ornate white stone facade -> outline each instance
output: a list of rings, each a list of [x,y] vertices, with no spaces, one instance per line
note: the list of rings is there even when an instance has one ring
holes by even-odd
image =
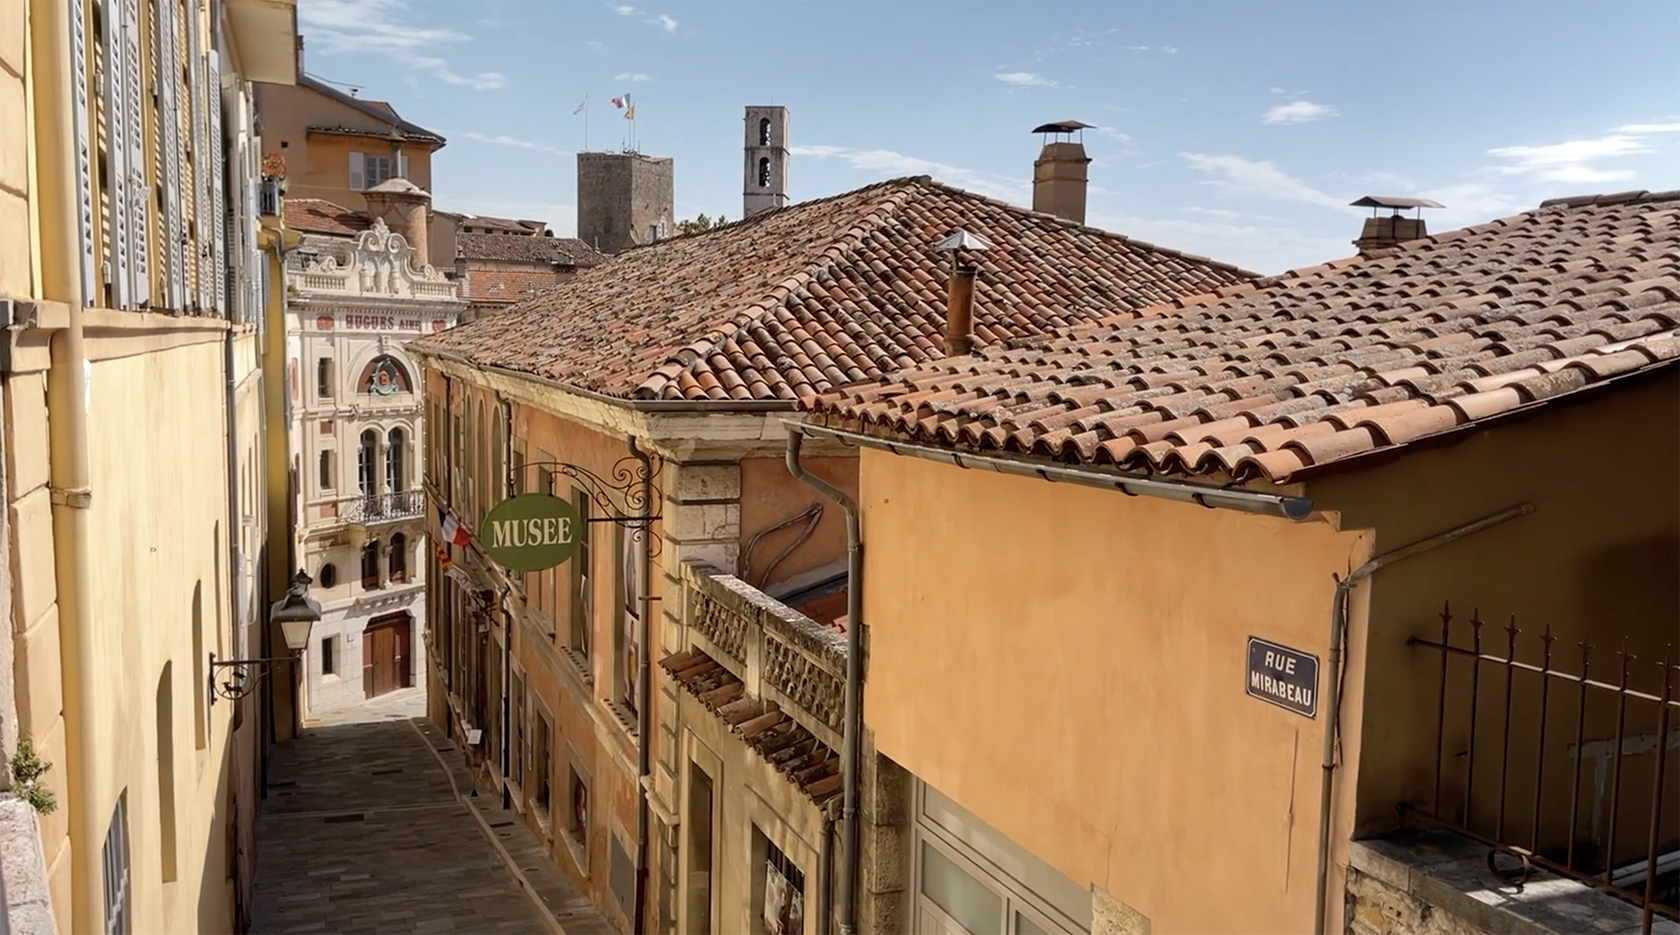
[[[323,616],[306,651],[305,710],[310,713],[357,704],[374,695],[422,684],[427,533],[431,526],[421,479],[423,434],[420,371],[404,349],[409,340],[456,325],[463,305],[453,283],[419,257],[403,237],[375,218],[369,229],[351,237],[309,236],[287,259],[287,335],[289,363],[289,435],[296,516],[295,562],[316,578],[312,593],[322,602]]]

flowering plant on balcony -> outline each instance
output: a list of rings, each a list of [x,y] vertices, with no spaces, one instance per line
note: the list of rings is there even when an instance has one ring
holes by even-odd
[[[285,180],[286,175],[286,166],[283,158],[278,152],[270,152],[263,156],[261,163],[261,175],[263,179]]]

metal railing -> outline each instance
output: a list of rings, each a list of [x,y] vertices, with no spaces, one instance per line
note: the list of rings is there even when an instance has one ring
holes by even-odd
[[[340,508],[340,517],[351,523],[391,522],[419,516],[425,507],[425,495],[422,490],[407,491],[365,495],[345,501]]]
[[[1549,628],[1523,642],[1514,617],[1486,648],[1479,610],[1457,627],[1449,607],[1443,607],[1439,641],[1412,637],[1410,645],[1439,651],[1433,795],[1428,806],[1401,805],[1405,814],[1464,834],[1490,845],[1489,868],[1513,880],[1525,881],[1535,865],[1577,880],[1643,907],[1643,932],[1650,933],[1656,914],[1680,921],[1680,790],[1680,771],[1667,763],[1680,744],[1680,708],[1680,670],[1670,645],[1659,662],[1639,659],[1625,644],[1618,652],[1597,654],[1589,641],[1560,646]],[[1519,867],[1508,873],[1495,865],[1499,852],[1516,859]],[[1456,802],[1444,799],[1443,784],[1460,785]],[[1583,782],[1589,783],[1590,800],[1583,802]]]

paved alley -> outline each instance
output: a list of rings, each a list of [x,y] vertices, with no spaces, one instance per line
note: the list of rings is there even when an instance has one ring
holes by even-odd
[[[299,739],[273,748],[269,790],[258,829],[258,858],[252,931],[264,935],[291,933],[377,933],[423,932],[608,934],[613,931],[552,863],[535,837],[493,800],[460,796],[472,787],[449,741],[423,715],[423,689],[406,689],[365,705],[307,721]]]

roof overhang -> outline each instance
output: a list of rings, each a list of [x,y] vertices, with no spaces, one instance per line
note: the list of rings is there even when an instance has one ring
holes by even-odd
[[[231,42],[232,56],[238,71],[246,80],[283,85],[295,85],[298,77],[296,44],[298,31],[296,0],[222,0],[226,26],[226,36]]]

